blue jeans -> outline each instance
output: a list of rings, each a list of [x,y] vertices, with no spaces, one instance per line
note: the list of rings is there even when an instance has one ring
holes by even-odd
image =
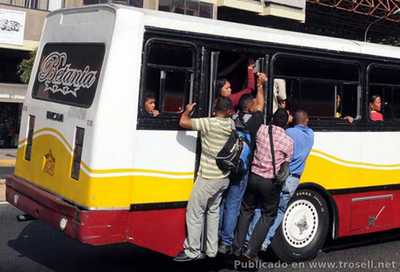
[[[223,245],[231,246],[233,242],[234,233],[236,226],[240,210],[241,203],[247,186],[248,178],[248,172],[240,178],[232,178],[229,186],[225,193],[225,198],[222,200],[220,208],[220,238]]]
[[[265,251],[271,243],[272,239],[274,236],[276,231],[281,223],[291,197],[293,196],[297,188],[299,183],[299,179],[290,175],[286,180],[281,190],[279,204],[276,216],[273,223],[269,229],[266,237],[261,248]],[[248,240],[257,222],[261,216],[261,209],[257,208],[249,228],[247,236]]]

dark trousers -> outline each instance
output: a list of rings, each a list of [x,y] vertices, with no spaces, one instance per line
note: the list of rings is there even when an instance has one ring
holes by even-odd
[[[280,187],[273,183],[272,179],[267,179],[252,173],[249,178],[247,189],[242,203],[234,241],[233,245],[235,254],[239,254],[242,249],[250,223],[254,214],[256,207],[261,207],[261,217],[257,222],[249,241],[246,253],[247,256],[253,257],[257,255],[265,238],[269,228],[272,224],[277,211],[279,201]]]

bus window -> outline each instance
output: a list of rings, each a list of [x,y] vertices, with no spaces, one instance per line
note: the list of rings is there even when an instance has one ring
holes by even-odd
[[[334,60],[322,58],[313,58],[295,55],[278,54],[274,57],[273,64],[274,79],[273,112],[279,107],[284,107],[291,111],[302,109],[308,112],[311,118],[322,120],[343,118],[349,116],[353,118],[360,118],[359,101],[360,94],[359,71],[359,66],[356,64],[339,62]]]
[[[383,118],[385,121],[394,120],[400,120],[400,67],[386,66],[372,65],[369,69],[368,75],[369,87],[369,100],[374,96],[379,96],[381,99],[381,106],[380,113],[383,114]],[[373,110],[369,104],[370,109],[368,110]]]
[[[154,116],[155,118],[159,114],[154,114],[148,111],[144,104],[148,97],[154,97],[156,106],[154,110],[160,113],[160,117],[166,114],[177,114],[182,112],[186,103],[190,102],[193,85],[193,76],[194,68],[195,50],[192,45],[184,43],[174,43],[170,41],[158,40],[151,40],[146,43],[146,54],[144,74],[144,78],[141,108],[143,117]]]
[[[253,53],[230,50],[222,50],[220,51],[212,51],[211,57],[210,84],[211,94],[209,98],[209,115],[212,115],[212,106],[214,99],[220,95],[228,95],[232,101],[236,111],[240,99],[243,94],[255,94],[255,90],[256,72],[265,72],[265,58],[262,56],[256,57],[256,54]]]

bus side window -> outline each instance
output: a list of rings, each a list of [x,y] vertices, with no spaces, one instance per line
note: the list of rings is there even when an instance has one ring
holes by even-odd
[[[273,112],[279,107],[283,107],[292,112],[301,109],[307,111],[311,119],[324,120],[343,118],[347,116],[352,116],[355,118],[360,118],[359,101],[360,94],[359,69],[359,65],[352,63],[346,63],[324,58],[309,57],[296,55],[279,54],[274,57],[273,64],[274,77],[273,86]]]
[[[371,64],[368,70],[368,78],[369,86],[368,84],[369,95],[368,100],[374,96],[381,96],[381,109],[380,111],[383,115],[383,119],[386,121],[400,120],[400,67],[394,66],[387,66]]]
[[[142,89],[141,113],[142,117],[158,117],[162,118],[166,116],[177,115],[183,111],[186,103],[190,102],[192,94],[195,53],[195,49],[190,44],[160,40],[149,40],[146,44],[146,54],[144,74],[144,79]],[[151,108],[145,106],[146,100],[150,97],[155,98],[155,107]]]

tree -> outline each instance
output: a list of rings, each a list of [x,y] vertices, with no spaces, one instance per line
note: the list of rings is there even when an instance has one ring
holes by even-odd
[[[35,51],[31,52],[30,57],[27,59],[23,59],[19,66],[18,75],[19,73],[20,79],[23,83],[28,83],[30,78],[34,62],[36,56],[37,50],[33,50]]]

